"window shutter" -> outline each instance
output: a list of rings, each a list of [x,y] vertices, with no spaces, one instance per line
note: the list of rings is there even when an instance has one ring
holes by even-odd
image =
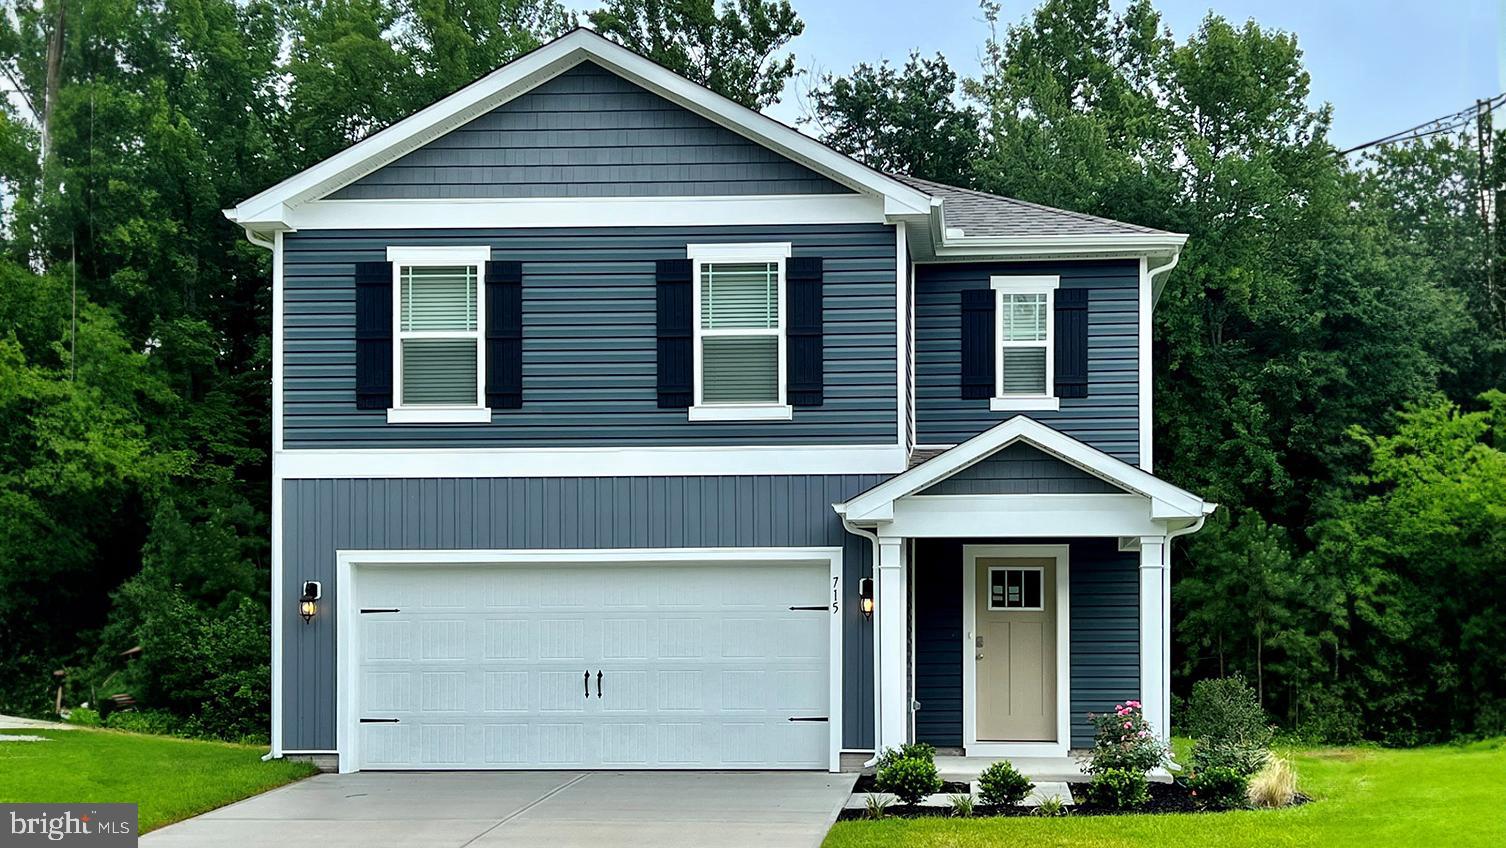
[[[994,331],[996,293],[991,289],[967,289],[961,292],[961,398],[993,398],[995,391],[995,353],[996,335]]]
[[[656,267],[657,299],[657,367],[658,408],[689,408],[693,400],[693,316],[694,310],[692,281],[693,265],[690,259],[658,260]]]
[[[1061,398],[1080,398],[1088,396],[1088,311],[1089,289],[1064,289],[1055,292],[1054,342],[1055,348],[1055,395]]]
[[[517,409],[522,407],[522,263],[515,261],[488,261],[486,265],[485,384],[487,406],[494,409]]]
[[[786,370],[788,404],[798,407],[820,407],[824,401],[823,282],[823,260],[819,257],[791,257],[786,264]]]
[[[359,262],[355,264],[356,310],[356,377],[355,400],[358,409],[386,409],[392,406],[393,378],[393,271],[391,262]]]

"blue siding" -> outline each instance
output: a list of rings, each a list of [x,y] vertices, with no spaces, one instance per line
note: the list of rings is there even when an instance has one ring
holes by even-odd
[[[284,747],[293,750],[322,750],[335,748],[337,587],[334,568],[336,550],[385,549],[541,549],[843,546],[846,594],[855,596],[858,579],[870,573],[870,543],[845,532],[830,507],[878,483],[881,476],[722,477],[292,480],[284,482],[283,597],[272,608],[283,617]],[[872,669],[871,628],[853,603],[844,603],[844,747],[872,746]],[[301,580],[322,580],[326,601],[321,615],[306,625],[296,614],[296,601]]]
[[[988,399],[962,399],[960,381],[960,291],[970,288],[988,288],[991,274],[1060,275],[1062,288],[1089,288],[1089,397],[1062,399],[1060,411],[1032,411],[1025,414],[1129,463],[1138,463],[1138,262],[1127,261],[1039,262],[922,265],[917,268],[916,316],[917,330],[917,441],[921,444],[957,444],[1019,413],[990,411]]]
[[[1066,494],[1123,493],[1121,489],[1075,466],[1057,459],[1027,444],[1015,443],[917,493],[921,496],[940,495],[1011,494]]]
[[[284,435],[286,448],[517,447],[611,445],[896,444],[897,440],[895,228],[874,223],[769,227],[633,228],[350,231],[301,231],[285,236]],[[822,406],[796,409],[792,422],[689,423],[685,410],[658,409],[656,389],[655,260],[685,256],[688,243],[790,241],[796,256],[824,257],[825,402]],[[354,403],[354,262],[384,260],[388,245],[448,245],[491,245],[493,258],[523,262],[523,408],[496,411],[490,425],[444,426],[388,425],[384,410],[357,410]]]
[[[331,199],[678,196],[849,193],[848,189],[817,173],[589,62],[584,62],[465,125],[330,194]]]
[[[1070,544],[1070,611],[1071,747],[1090,748],[1094,736],[1086,715],[1104,712],[1118,702],[1137,696],[1139,684],[1138,639],[1138,554],[1118,552],[1114,539],[1038,540],[919,540],[915,554],[915,606],[916,698],[922,706],[916,714],[916,739],[939,746],[956,747],[963,744],[962,551],[963,544]]]

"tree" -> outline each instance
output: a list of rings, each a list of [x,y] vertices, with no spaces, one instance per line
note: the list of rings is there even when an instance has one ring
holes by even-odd
[[[778,55],[789,42],[804,31],[804,25],[787,0],[727,0],[718,8],[715,0],[606,0],[605,6],[588,14],[589,21],[601,34],[640,53],[671,70],[752,109],[761,109],[777,102],[785,86],[796,70],[793,53]]]
[[[940,54],[930,59],[913,52],[901,72],[885,61],[876,65],[858,64],[847,77],[824,76],[812,93],[812,113],[805,120],[819,128],[823,142],[877,169],[962,186],[972,183],[973,161],[981,149],[980,115],[973,107],[959,103],[958,77]]]

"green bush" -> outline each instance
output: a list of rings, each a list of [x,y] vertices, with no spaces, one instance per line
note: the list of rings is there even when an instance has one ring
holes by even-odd
[[[1273,730],[1252,688],[1239,676],[1201,680],[1194,685],[1187,709],[1186,731],[1195,741],[1192,764],[1194,772],[1216,769],[1231,769],[1246,777],[1259,771],[1268,759]]]
[[[1127,770],[1143,775],[1166,762],[1169,755],[1168,747],[1156,737],[1154,730],[1144,716],[1141,702],[1129,700],[1117,705],[1110,714],[1088,716],[1095,727],[1095,742],[1083,769],[1090,774],[1112,770]]]
[[[110,713],[105,722],[105,726],[117,730],[136,733],[169,736],[185,735],[184,721],[168,711],[156,709],[142,709],[140,710],[117,710]]]
[[[1193,773],[1186,783],[1200,808],[1212,810],[1228,810],[1246,806],[1249,780],[1249,776],[1236,769],[1228,767],[1212,767]]]
[[[979,775],[979,794],[985,804],[1005,806],[1011,806],[1019,803],[1029,796],[1034,787],[1033,783],[1013,767],[1011,763],[1001,760],[991,764]]]
[[[887,766],[900,759],[919,759],[928,762],[934,762],[935,754],[935,747],[926,743],[917,742],[904,744],[897,748],[886,748],[879,756],[875,764],[876,768],[881,771]]]
[[[876,773],[876,785],[880,791],[894,794],[903,804],[914,805],[929,795],[939,792],[943,785],[934,762],[917,757],[894,759]]]
[[[76,707],[69,711],[66,721],[71,724],[89,727],[96,727],[101,726],[101,718],[99,713],[95,710],[85,707]]]
[[[1131,769],[1111,768],[1094,773],[1087,791],[1088,800],[1092,803],[1109,809],[1120,810],[1129,810],[1141,808],[1149,799],[1148,781],[1144,772]]]

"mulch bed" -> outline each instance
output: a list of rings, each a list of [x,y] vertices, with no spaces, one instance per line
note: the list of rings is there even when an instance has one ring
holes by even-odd
[[[1187,786],[1176,783],[1151,783],[1149,787],[1150,801],[1142,808],[1126,811],[1103,807],[1086,802],[1084,793],[1088,784],[1071,784],[1076,803],[1064,809],[1064,816],[1096,816],[1133,814],[1210,813],[1218,812],[1200,809]],[[894,804],[886,808],[885,816],[905,818],[948,817],[952,814],[949,807],[917,806]],[[974,806],[974,817],[1000,816],[1005,817],[1031,816],[1035,808],[1019,806],[995,807],[979,803]],[[863,775],[855,784],[854,795],[875,792],[872,775]],[[839,821],[867,819],[866,811],[861,809],[843,809],[838,817]],[[947,782],[943,791],[947,794],[961,794],[969,791],[967,784]],[[1298,794],[1291,806],[1298,806],[1312,801],[1308,796]]]
[[[877,793],[881,791],[877,788],[876,774],[861,774],[857,780],[853,790],[854,794]],[[966,782],[944,781],[942,792],[946,794],[963,794],[971,792],[971,785]]]

